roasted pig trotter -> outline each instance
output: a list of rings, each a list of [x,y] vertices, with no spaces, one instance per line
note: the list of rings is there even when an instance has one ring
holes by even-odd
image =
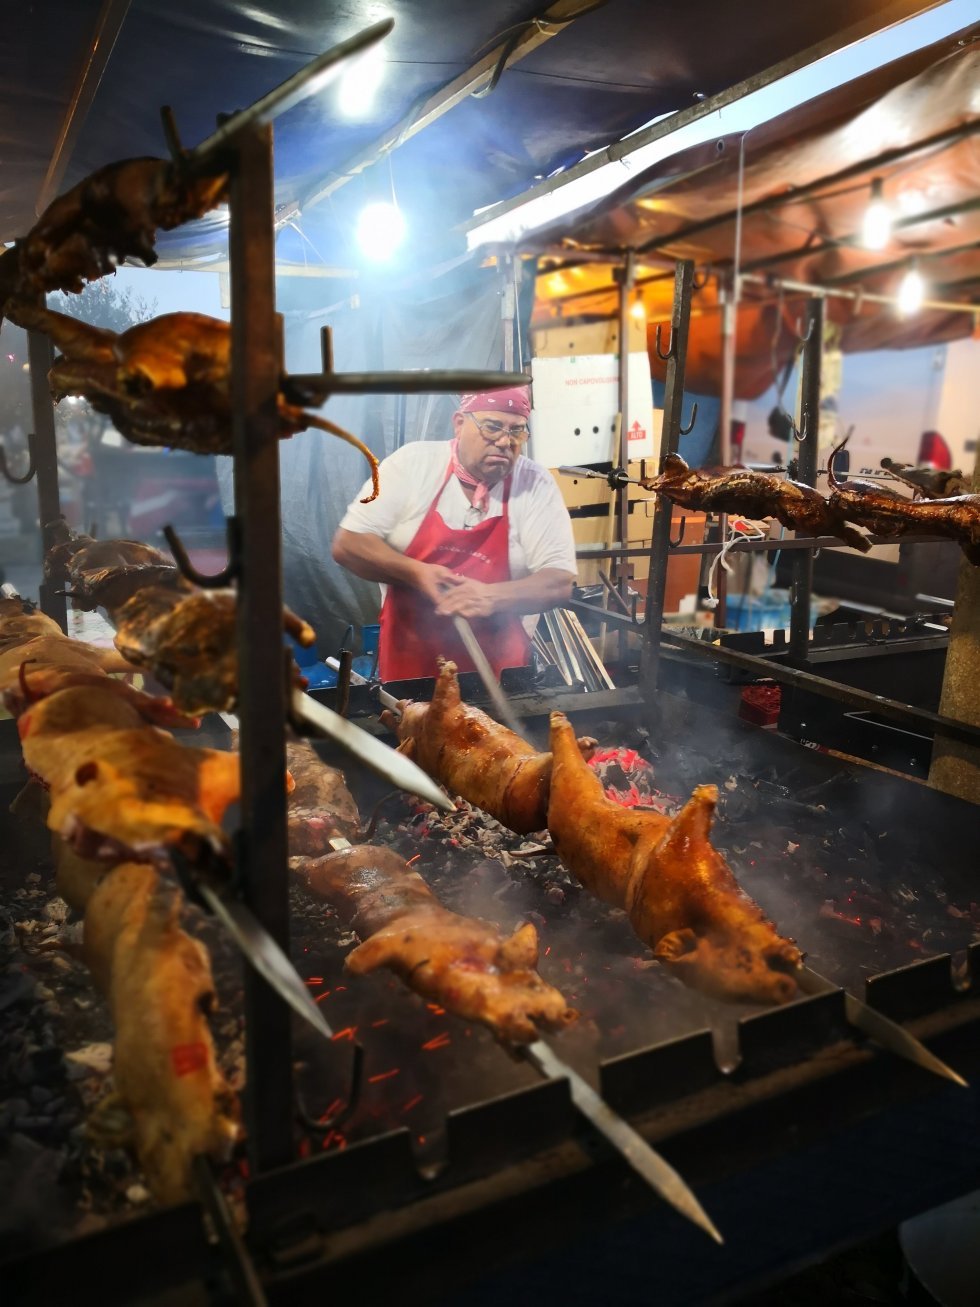
[[[31,297],[54,290],[81,292],[85,282],[100,278],[130,257],[150,266],[155,262],[154,237],[157,229],[168,230],[203,215],[226,199],[227,176],[195,176],[178,163],[154,158],[123,160],[99,169],[50,204],[26,237],[15,244],[17,273],[3,276],[7,296],[16,293]]]
[[[538,944],[535,928],[528,922],[507,938],[488,922],[460,916],[440,906],[424,882],[392,849],[364,845],[299,863],[313,893],[328,900],[364,942],[347,957],[346,964],[351,973],[364,974],[385,966],[395,972],[410,988],[462,1018],[484,1024],[503,1042],[530,1043],[545,1031],[562,1029],[577,1017],[560,993],[537,974]]]
[[[793,974],[801,964],[801,953],[791,941],[780,937],[757,904],[742,891],[726,862],[708,841],[717,792],[712,786],[701,786],[676,818],[622,808],[605,797],[600,782],[582,759],[570,723],[562,713],[551,714],[554,763],[547,826],[564,865],[596,896],[627,911],[636,934],[654,951],[654,956],[689,986],[727,1000],[782,1004],[795,996],[797,988]]]
[[[192,1198],[192,1163],[200,1153],[219,1161],[226,1160],[239,1133],[239,1110],[235,1093],[218,1069],[207,1016],[216,1008],[216,1000],[207,950],[179,927],[180,895],[148,866],[126,862],[105,874],[92,890],[85,911],[83,952],[99,988],[107,996],[115,1028],[113,1067],[115,1093],[99,1104],[88,1126],[96,1142],[132,1145],[154,1197],[164,1205]]]
[[[658,477],[643,481],[644,488],[660,495],[683,507],[711,512],[737,513],[753,519],[773,517],[790,529],[811,535],[832,534],[865,553],[871,546],[862,534],[847,525],[842,514],[812,487],[773,475],[736,468],[725,468],[709,473],[699,469],[691,469],[680,455],[671,454],[666,457],[663,472]]]
[[[966,494],[948,498],[913,500],[874,483],[858,480],[839,482],[833,470],[837,454],[846,446],[846,439],[833,450],[828,460],[828,479],[831,503],[835,511],[878,535],[897,539],[909,534],[919,533],[943,536],[956,541],[971,564],[980,566],[980,494]]]
[[[238,697],[238,671],[236,637],[236,596],[233,590],[186,590],[171,587],[148,586],[141,588],[112,614],[117,625],[115,644],[121,655],[133,666],[148,670],[171,692],[175,703],[186,712],[234,711]],[[312,646],[316,632],[293,613],[284,608],[283,628],[303,646]]]
[[[431,703],[406,702],[400,705],[400,719],[386,710],[381,719],[397,733],[405,751],[452,795],[459,795],[519,834],[540,831],[546,826],[552,761],[551,753],[541,752],[477,708],[462,703],[455,663],[442,661]],[[587,753],[594,747],[594,740],[582,739],[578,746]]]

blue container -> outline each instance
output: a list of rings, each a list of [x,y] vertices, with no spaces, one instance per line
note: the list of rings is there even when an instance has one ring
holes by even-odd
[[[380,624],[370,624],[361,627],[361,634],[362,654],[367,655],[373,655],[378,648],[379,640]]]
[[[726,628],[739,631],[759,631],[765,629],[790,629],[791,609],[788,590],[774,589],[761,596],[734,594],[727,595],[726,608]],[[819,607],[811,602],[810,613],[810,626],[814,625],[819,614]]]

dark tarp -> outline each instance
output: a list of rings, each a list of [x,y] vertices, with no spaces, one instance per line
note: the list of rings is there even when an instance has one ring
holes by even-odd
[[[964,34],[878,70],[759,126],[745,136],[741,271],[812,284],[893,295],[911,256],[917,256],[932,299],[975,304],[980,296],[980,128],[977,118],[980,46]],[[732,269],[740,137],[731,137],[680,152],[632,181],[630,188],[569,220],[568,260],[574,263],[579,252],[635,248],[651,259],[683,257],[716,269]],[[737,395],[750,398],[764,391],[792,348],[792,329],[802,310],[802,297],[780,301],[777,291],[747,282],[738,323]],[[827,313],[842,329],[842,347],[848,351],[894,348],[947,340],[971,333],[974,319],[966,313],[931,311],[902,322],[893,308],[867,303],[859,305],[830,298]],[[563,317],[609,315],[618,301],[608,265],[592,264],[540,276],[538,322],[547,323],[559,302]],[[695,294],[687,377],[691,388],[716,392],[720,384],[720,321],[715,280]],[[894,230],[887,250],[875,254],[863,249],[858,238],[873,176],[881,178],[896,217],[909,223]],[[674,275],[648,267],[639,274],[650,324],[669,316]],[[870,159],[961,128],[972,134],[871,166]],[[565,235],[558,231],[536,233],[532,248],[560,253]],[[826,178],[832,180],[801,196],[796,192]],[[663,374],[652,343],[651,352],[655,374]],[[835,182],[834,175],[854,167],[853,175]],[[785,326],[776,332],[781,303]]]
[[[537,177],[572,163],[657,116],[691,104],[867,19],[885,25],[929,6],[919,0],[829,0],[818,6],[773,5],[769,0],[692,0],[684,5],[646,0],[606,0],[506,72],[488,98],[467,100],[394,154],[392,168],[396,191],[413,229],[413,259],[428,257],[474,209],[525,190]],[[451,0],[389,0],[382,8],[370,0],[328,6],[321,0],[288,0],[245,5],[229,0],[132,0],[104,74],[71,155],[62,190],[96,167],[128,155],[163,152],[158,108],[172,105],[186,143],[195,144],[213,129],[215,113],[244,106],[291,74],[309,58],[388,13],[397,23],[384,48],[388,71],[368,123],[339,122],[329,89],[280,118],[276,130],[278,199],[298,202],[424,98],[465,70],[500,35],[546,11],[547,3],[506,0],[475,4]],[[33,219],[35,201],[101,8],[101,0],[7,0],[0,53],[0,240],[22,235]],[[349,267],[355,259],[349,236],[352,218],[376,186],[389,187],[388,168],[373,168],[301,218],[306,243],[288,229],[281,238],[281,255]],[[160,243],[168,257],[184,257],[224,246],[224,227],[213,222],[171,234]]]

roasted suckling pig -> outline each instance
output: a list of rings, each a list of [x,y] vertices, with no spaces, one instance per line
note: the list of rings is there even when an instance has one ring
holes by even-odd
[[[83,856],[115,861],[134,856],[151,860],[165,859],[178,849],[187,860],[228,860],[228,842],[220,826],[223,813],[239,796],[239,760],[236,754],[181,745],[168,733],[146,724],[137,707],[106,687],[73,686],[31,705],[17,720],[26,767],[49,788],[51,804],[47,825]]]
[[[812,535],[835,535],[854,548],[866,553],[871,546],[863,535],[846,524],[846,515],[810,486],[789,479],[739,468],[725,468],[710,472],[692,468],[678,454],[668,454],[661,475],[643,481],[644,488],[663,496],[682,507],[710,512],[741,514],[752,519],[773,517],[789,529]]]
[[[236,635],[236,596],[234,590],[193,590],[149,585],[141,588],[112,614],[117,626],[115,641],[118,651],[131,665],[148,670],[171,691],[175,703],[186,712],[233,711],[238,699],[238,669]],[[303,646],[312,646],[316,637],[310,626],[284,608],[283,628]]]
[[[108,1002],[114,1026],[113,1091],[97,1105],[87,1128],[92,1139],[105,1146],[132,1148],[156,1200],[166,1204],[189,1200],[193,1196],[192,1167],[195,1157],[203,1154],[217,1161],[226,1160],[240,1131],[237,1097],[219,1070],[207,1017],[217,1006],[207,949],[179,927],[180,893],[147,865],[126,862],[112,869],[79,859],[62,845],[57,856],[59,889],[68,887],[75,910],[84,912],[83,955]]]
[[[35,663],[25,660],[20,665],[15,678],[11,670],[6,678],[0,678],[0,698],[8,711],[18,718],[38,701],[70,687],[95,687],[112,694],[133,706],[145,722],[163,727],[193,728],[199,725],[199,719],[180,712],[169,698],[148,694],[110,676],[96,667]]]
[[[58,623],[19,598],[9,598],[1,597],[0,602],[0,652],[40,636],[63,636]]]
[[[81,292],[86,282],[98,279],[131,257],[150,267],[156,260],[154,241],[156,229],[169,230],[201,216],[222,202],[227,196],[227,175],[197,176],[180,163],[154,158],[137,158],[111,164],[96,171],[47,206],[30,232],[5,257],[12,265],[2,278],[6,298],[15,294],[33,298],[50,291]]]
[[[341,772],[323,762],[310,744],[302,740],[287,742],[286,763],[294,787],[290,795],[288,808],[289,846],[290,855],[309,857],[331,852],[330,840],[339,836],[353,841],[357,838],[360,824],[358,809]]]
[[[551,753],[541,752],[477,708],[462,703],[455,664],[442,661],[431,703],[401,702],[400,717],[387,710],[381,719],[398,734],[403,750],[453,795],[459,795],[519,834],[542,830],[546,826],[552,761]],[[587,754],[596,742],[583,738],[578,745]]]
[[[136,444],[180,448],[200,453],[229,454],[233,452],[230,385],[231,367],[231,330],[228,322],[189,312],[162,315],[119,334],[36,305],[10,302],[7,314],[22,328],[45,332],[62,352],[48,376],[55,400],[71,395],[82,396],[98,411],[108,416],[118,431]],[[377,459],[361,441],[326,418],[312,415],[280,394],[278,398],[279,434],[284,438],[313,427],[333,434],[360,451],[371,465],[374,499],[379,491]]]
[[[913,500],[879,484],[858,479],[840,482],[834,472],[835,457],[844,447],[845,441],[833,451],[828,461],[829,501],[834,511],[880,536],[894,538],[916,533],[943,536],[956,541],[971,564],[980,566],[980,494],[966,494],[944,499]]]
[[[111,614],[144,586],[155,585],[190,591],[192,586],[182,578],[172,558],[153,547],[137,541],[111,539],[104,541],[93,541],[80,547],[68,561],[66,571],[71,588],[70,595],[72,606],[83,611],[103,607]]]
[[[395,972],[410,988],[462,1018],[484,1024],[502,1041],[516,1043],[534,1042],[542,1032],[561,1029],[577,1017],[560,993],[537,974],[538,944],[535,927],[527,922],[507,938],[489,922],[461,916],[440,906],[422,878],[392,849],[362,844],[315,859],[298,859],[297,866],[313,893],[330,901],[363,942],[346,959],[346,967],[355,974],[365,974],[385,966]]]
[[[801,953],[791,941],[780,936],[759,906],[740,888],[728,864],[708,840],[718,791],[712,786],[700,786],[676,818],[621,807],[604,796],[601,783],[584,761],[568,719],[556,711],[551,718],[553,766],[547,827],[563,864],[592,894],[626,911],[637,935],[652,949],[655,957],[687,985],[725,1000],[782,1004],[797,994],[794,974],[801,965]]]

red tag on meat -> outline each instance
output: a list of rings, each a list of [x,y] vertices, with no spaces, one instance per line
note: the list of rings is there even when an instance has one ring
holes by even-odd
[[[172,1065],[176,1076],[181,1077],[203,1068],[208,1064],[208,1053],[207,1046],[201,1042],[175,1046],[171,1050]]]

